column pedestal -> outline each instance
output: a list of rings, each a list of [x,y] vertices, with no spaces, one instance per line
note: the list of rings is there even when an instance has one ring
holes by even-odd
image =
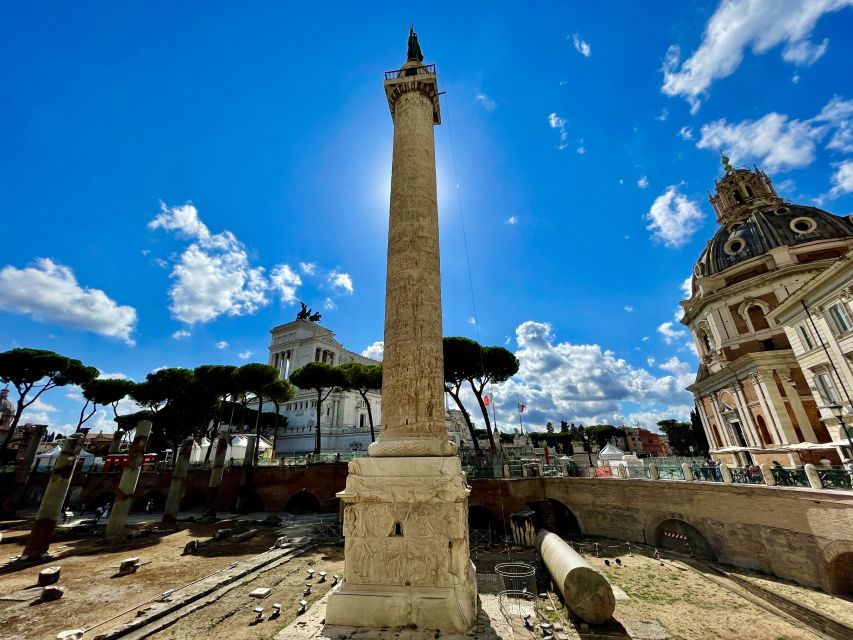
[[[326,612],[326,624],[359,627],[414,627],[428,629],[441,629],[443,633],[468,631],[475,621],[477,596],[475,569],[470,560],[467,517],[470,488],[466,485],[459,458],[455,457],[404,457],[362,458],[350,462],[346,489],[338,494],[344,505],[345,566],[343,584],[339,590],[330,594]]]

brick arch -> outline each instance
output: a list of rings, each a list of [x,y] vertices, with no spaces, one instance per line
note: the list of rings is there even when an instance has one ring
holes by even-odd
[[[664,549],[686,554],[690,551],[694,556],[704,559],[716,560],[719,554],[711,542],[713,538],[704,528],[693,524],[687,517],[682,514],[673,512],[659,512],[648,515],[645,520],[644,533],[647,543]],[[686,540],[666,534],[686,535]],[[684,543],[689,543],[689,547]]]
[[[322,511],[319,498],[313,493],[304,488],[291,494],[285,502],[284,511],[290,513],[314,513]]]
[[[824,589],[827,593],[849,597],[853,596],[853,541],[838,540],[831,543],[822,550],[825,563],[822,573],[824,579]]]

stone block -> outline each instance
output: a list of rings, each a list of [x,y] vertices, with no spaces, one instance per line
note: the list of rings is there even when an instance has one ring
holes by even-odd
[[[59,565],[54,567],[51,567],[41,570],[38,575],[38,586],[45,586],[57,583],[59,581],[61,568]]]
[[[131,558],[127,558],[121,561],[118,571],[119,575],[126,575],[131,574],[136,572],[140,565],[139,558],[137,557],[133,557]]]
[[[41,597],[41,602],[49,602],[54,601],[60,599],[64,595],[64,591],[61,587],[55,586],[48,586],[43,589]]]
[[[257,588],[250,592],[249,596],[255,598],[262,599],[266,598],[271,595],[272,590],[269,588]]]

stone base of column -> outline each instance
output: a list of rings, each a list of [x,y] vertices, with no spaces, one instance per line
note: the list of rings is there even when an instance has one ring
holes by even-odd
[[[458,448],[456,443],[448,440],[446,434],[442,433],[440,437],[427,437],[423,436],[407,437],[398,437],[394,434],[381,434],[378,440],[368,445],[368,455],[373,458],[382,457],[435,457],[455,456]],[[382,435],[390,436],[383,439]]]
[[[469,493],[459,459],[452,457],[361,458],[350,462],[346,489],[338,494],[344,504],[345,568],[342,587],[328,597],[326,624],[359,627],[413,627],[463,633],[474,624],[477,613],[477,594],[475,569],[470,560],[467,514]]]

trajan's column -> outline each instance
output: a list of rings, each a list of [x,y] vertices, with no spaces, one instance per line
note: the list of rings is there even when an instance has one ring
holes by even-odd
[[[346,489],[338,494],[344,505],[345,565],[343,584],[327,601],[326,623],[331,625],[378,627],[415,627],[462,633],[471,627],[476,617],[476,586],[474,566],[470,561],[467,518],[469,490],[453,443],[448,440],[444,424],[442,332],[437,199],[433,126],[441,122],[435,65],[425,65],[414,29],[409,34],[407,62],[397,71],[386,72],[384,85],[394,125],[394,136],[388,248],[383,373],[383,420],[381,436],[367,449],[370,456],[350,462]]]

